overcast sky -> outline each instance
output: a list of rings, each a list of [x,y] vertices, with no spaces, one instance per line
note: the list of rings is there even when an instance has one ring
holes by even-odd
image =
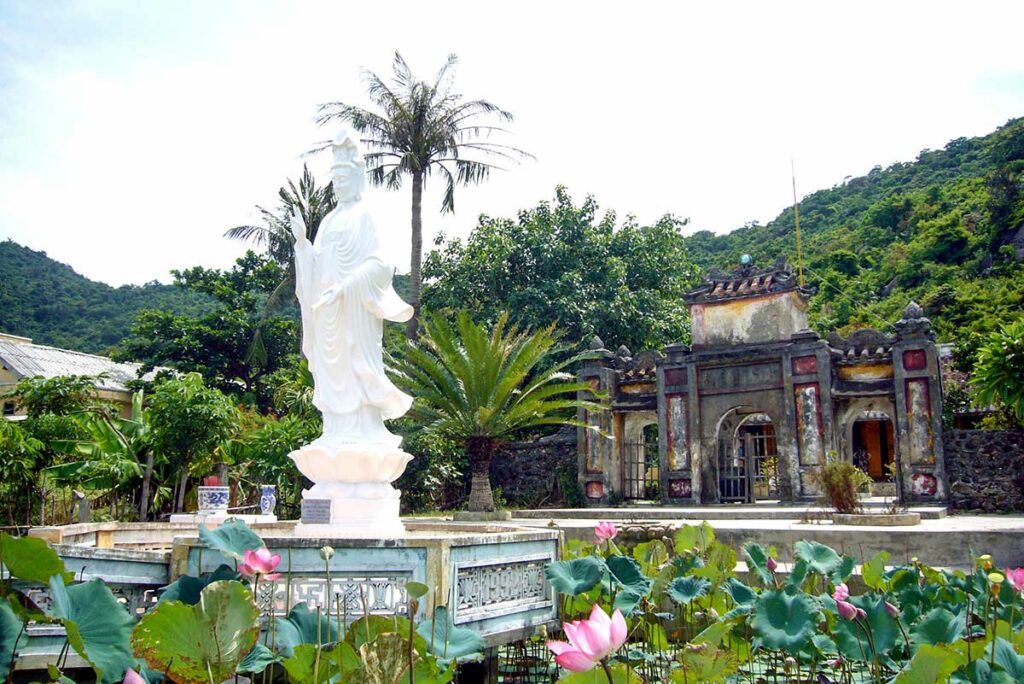
[[[577,199],[593,193],[601,205],[650,223],[666,212],[692,219],[689,229],[725,232],[754,219],[765,223],[791,202],[790,159],[794,158],[801,195],[944,144],[954,137],[986,134],[1012,117],[1024,115],[1024,54],[1020,42],[1024,2],[603,3],[599,2],[258,2],[0,0],[0,236],[42,250],[91,278],[114,284],[169,281],[169,269],[197,265],[227,267],[245,248],[220,237],[228,227],[258,220],[255,204],[273,206],[278,186],[301,171],[301,154],[330,133],[313,124],[316,104],[332,100],[366,104],[361,67],[388,74],[394,49],[399,49],[417,74],[432,75],[451,51],[461,57],[455,88],[470,98],[488,98],[516,115],[508,141],[537,156],[494,177],[485,186],[458,190],[456,215],[439,215],[439,194],[429,194],[423,211],[427,245],[436,231],[465,236],[481,213],[510,216],[553,195],[555,184],[566,184]],[[398,192],[370,191],[394,265],[408,269],[409,185]],[[328,181],[326,158],[309,161],[321,180]]]

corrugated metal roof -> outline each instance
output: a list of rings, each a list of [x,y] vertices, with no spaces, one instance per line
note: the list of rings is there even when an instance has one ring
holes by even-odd
[[[118,363],[106,357],[41,345],[0,341],[0,361],[7,368],[20,377],[33,377],[40,376],[48,378],[72,375],[101,376],[96,385],[98,389],[117,391],[127,391],[126,382],[137,379],[140,365],[135,363]],[[148,380],[153,373],[145,375]]]

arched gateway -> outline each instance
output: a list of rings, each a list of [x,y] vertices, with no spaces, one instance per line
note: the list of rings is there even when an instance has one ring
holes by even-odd
[[[578,377],[609,396],[610,410],[581,413],[580,420],[601,430],[579,430],[579,478],[589,504],[595,505],[656,495],[663,503],[678,504],[805,500],[817,496],[812,475],[830,456],[858,462],[879,480],[895,471],[897,492],[902,501],[942,501],[947,494],[943,463],[939,361],[929,322],[918,305],[910,302],[892,337],[873,330],[860,330],[845,339],[833,333],[826,341],[808,329],[806,311],[811,292],[799,285],[784,258],[760,270],[747,263],[730,273],[712,269],[699,288],[684,296],[691,315],[692,341],[634,355],[624,347],[613,353],[596,337]],[[641,448],[645,426],[657,421],[658,457],[655,469],[648,447]],[[656,471],[658,487],[651,487],[652,470]]]

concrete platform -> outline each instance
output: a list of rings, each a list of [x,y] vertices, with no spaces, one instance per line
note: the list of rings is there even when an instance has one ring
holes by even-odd
[[[671,507],[656,505],[644,505],[624,507],[569,509],[529,509],[514,511],[512,517],[516,519],[564,518],[598,520],[706,520],[710,521],[727,520],[799,520],[807,518],[820,519],[831,515],[831,509],[812,504],[799,506],[762,502],[753,504],[724,504],[707,506]],[[939,506],[916,506],[906,509],[919,513],[922,519],[940,519],[947,516],[947,508]],[[864,508],[869,511],[887,508],[889,503],[880,498],[863,500]]]
[[[593,540],[594,520],[607,519],[616,522],[627,537],[637,537],[670,535],[676,527],[686,524],[698,524],[705,519],[714,529],[718,540],[737,550],[749,541],[776,547],[780,562],[791,562],[793,545],[800,540],[814,540],[861,560],[867,560],[881,550],[889,551],[893,565],[906,562],[915,557],[930,565],[955,569],[970,569],[979,554],[990,553],[997,568],[1024,566],[1024,515],[960,515],[923,519],[919,525],[903,527],[877,527],[836,525],[826,520],[805,523],[791,519],[762,517],[758,518],[742,517],[716,518],[693,515],[698,509],[684,509],[691,515],[673,518],[665,513],[678,509],[656,509],[640,513],[626,509],[607,509],[621,515],[604,517],[591,514],[603,509],[586,509],[575,512],[579,517],[561,517],[556,514],[564,511],[551,510],[546,517],[514,517],[512,524],[531,525],[562,530],[567,539]],[[663,512],[656,517],[649,514],[656,511]]]

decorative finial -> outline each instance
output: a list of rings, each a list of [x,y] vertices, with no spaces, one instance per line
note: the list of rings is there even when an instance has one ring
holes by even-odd
[[[747,254],[743,254],[740,258],[740,264],[744,266],[748,266],[752,263],[752,259],[751,255]]]
[[[617,351],[617,355],[622,358],[630,358],[631,354],[630,350],[624,345],[621,345]]]
[[[924,316],[924,312],[921,306],[914,301],[912,299],[905,308],[903,312],[903,318],[906,320],[920,319]]]
[[[605,345],[603,341],[599,336],[595,335],[591,341],[589,345],[589,349],[596,351],[605,349]]]

